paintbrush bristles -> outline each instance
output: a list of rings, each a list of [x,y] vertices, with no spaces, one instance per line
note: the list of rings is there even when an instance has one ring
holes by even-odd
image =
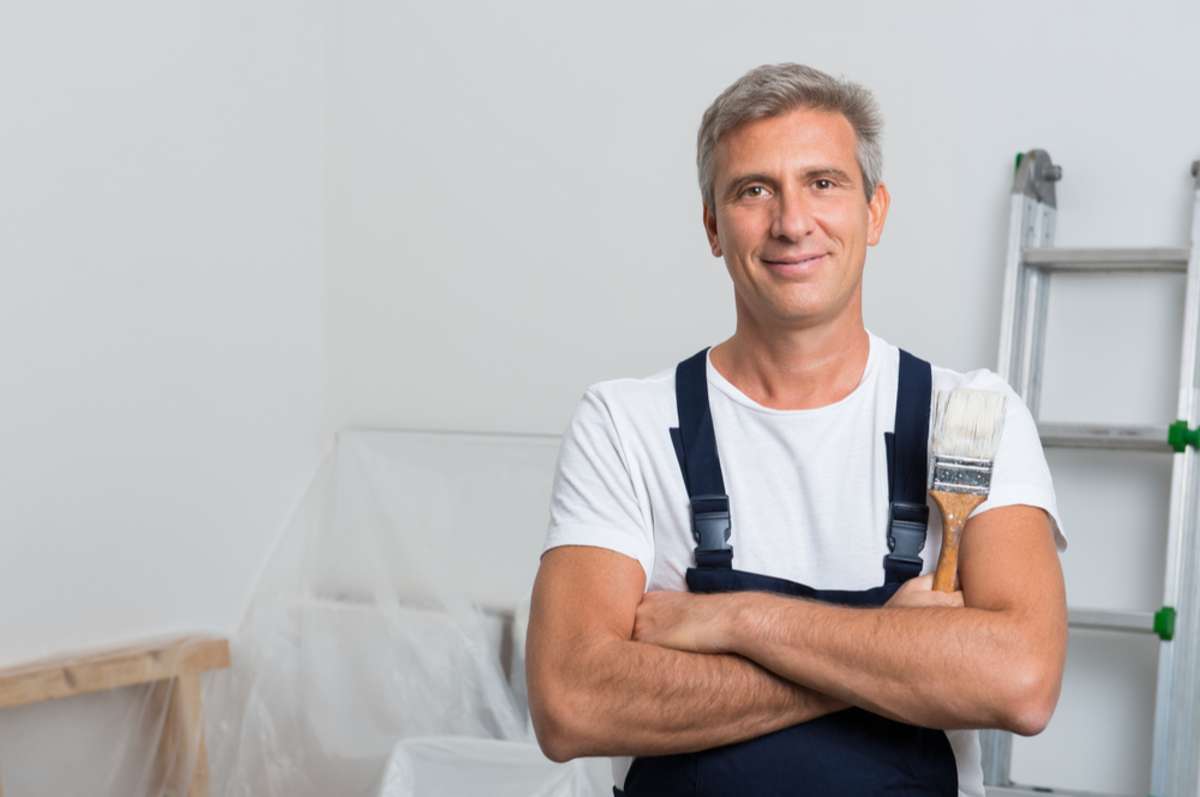
[[[956,588],[960,539],[971,512],[984,502],[989,496],[993,459],[997,451],[1004,420],[1005,394],[988,391],[959,389],[948,393],[940,391],[934,396],[932,453],[933,467],[931,497],[938,506],[943,518],[943,539],[933,585],[936,591],[951,592]]]
[[[947,457],[982,460],[993,460],[998,447],[1004,423],[1005,395],[999,392],[959,388],[952,391],[936,391],[934,406],[932,450],[934,457]]]

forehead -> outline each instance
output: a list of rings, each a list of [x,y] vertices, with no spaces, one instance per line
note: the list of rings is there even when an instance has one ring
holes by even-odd
[[[857,139],[852,125],[841,112],[801,107],[778,116],[754,120],[738,126],[721,137],[715,150],[715,181],[720,184],[722,178],[734,172],[788,172],[816,166],[838,167],[852,175],[859,175],[856,154]]]

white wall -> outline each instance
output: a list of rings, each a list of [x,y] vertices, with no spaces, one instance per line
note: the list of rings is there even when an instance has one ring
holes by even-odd
[[[0,663],[177,629],[233,630],[263,557],[318,463],[321,376],[323,57],[320,3],[308,2],[170,4],[121,0],[113,3],[49,3],[7,7],[0,15],[0,469]]]
[[[331,65],[328,273],[329,423],[560,432],[584,386],[601,378],[651,373],[733,332],[732,294],[722,261],[708,255],[701,225],[693,146],[700,115],[716,93],[748,68],[766,62],[796,59],[863,82],[876,92],[885,113],[885,175],[894,200],[884,240],[868,257],[865,314],[872,330],[952,367],[994,364],[1008,195],[1015,152],[1041,145],[1065,166],[1059,240],[1064,243],[1181,245],[1188,233],[1191,159],[1200,154],[1192,25],[1200,16],[1196,4],[1050,3],[979,4],[850,2],[815,5],[771,1],[735,10],[725,3],[571,4],[548,2],[404,5],[377,1],[342,5]],[[935,290],[946,298],[913,313],[910,304]]]
[[[587,384],[606,378],[653,373],[733,332],[732,294],[723,264],[706,252],[695,179],[694,138],[702,110],[723,87],[760,62],[801,61],[859,81],[876,91],[886,117],[884,174],[894,200],[883,242],[868,255],[864,313],[871,330],[932,360],[961,369],[995,365],[1004,243],[1014,154],[1032,147],[1046,147],[1061,165],[1059,244],[1183,246],[1190,222],[1190,161],[1200,155],[1200,107],[1195,104],[1197,4],[1021,2],[999,4],[846,2],[815,5],[770,0],[743,7],[714,2],[570,4],[548,2],[400,5],[377,1],[340,5],[330,65],[326,430],[346,425],[558,433]],[[1044,417],[1160,423],[1173,419],[1181,300],[1170,276],[1141,283],[1062,280],[1053,290]],[[1057,720],[1041,738],[1016,741],[1013,776],[1028,783],[1144,793],[1149,783],[1150,712],[1157,654],[1153,641],[1075,633]],[[1072,604],[1150,609],[1161,605],[1165,460],[1133,455],[1115,463],[1051,452],[1071,549],[1063,559]]]

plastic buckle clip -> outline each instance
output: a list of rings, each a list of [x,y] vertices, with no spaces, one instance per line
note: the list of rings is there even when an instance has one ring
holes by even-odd
[[[909,562],[919,566],[923,563],[920,555],[924,547],[929,513],[929,506],[922,504],[913,504],[902,502],[892,502],[890,509],[890,514],[888,534],[888,546],[890,553],[887,558],[892,561]]]
[[[691,499],[692,533],[699,551],[708,551],[731,550],[729,543],[731,532],[731,523],[728,496],[723,494],[695,495]]]

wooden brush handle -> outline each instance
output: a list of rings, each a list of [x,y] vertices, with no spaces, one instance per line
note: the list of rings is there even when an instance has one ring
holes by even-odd
[[[942,592],[955,592],[957,585],[958,553],[962,532],[969,514],[980,504],[987,499],[987,495],[931,490],[929,494],[940,510],[943,520],[943,534],[937,569],[934,576],[933,589]]]

